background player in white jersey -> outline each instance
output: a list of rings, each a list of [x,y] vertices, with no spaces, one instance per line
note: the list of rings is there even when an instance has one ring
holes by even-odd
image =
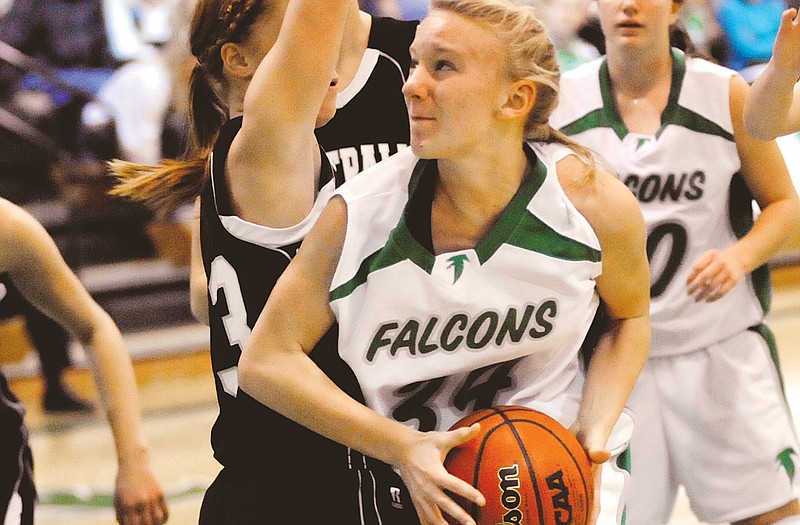
[[[748,131],[757,137],[766,140],[800,131],[800,73],[800,21],[797,8],[790,8],[783,13],[779,30],[773,48],[773,54],[766,68],[753,83],[745,105],[744,120]]]
[[[112,320],[94,301],[64,261],[51,237],[39,223],[23,209],[4,199],[0,199],[0,273],[7,274],[22,296],[34,306],[72,332],[87,352],[91,369],[110,423],[116,447],[118,466],[114,502],[117,518],[121,525],[166,523],[168,512],[162,489],[155,478],[149,464],[149,454],[141,427],[138,398],[133,368],[121,334]],[[23,423],[24,410],[8,388],[5,377],[0,373],[0,475],[0,522],[9,525],[33,525],[35,494],[32,459],[27,441],[28,432]]]
[[[756,140],[744,131],[742,113],[748,86],[735,72],[670,47],[670,33],[682,5],[672,0],[598,0],[598,9],[608,56],[563,75],[561,82],[562,98],[551,122],[582,144],[598,151],[638,199],[649,230],[647,248],[650,259],[652,344],[649,358],[629,402],[636,422],[631,446],[632,476],[628,521],[632,525],[668,523],[679,487],[683,484],[695,513],[702,521],[750,524],[800,523],[795,466],[800,451],[781,386],[773,337],[763,322],[770,291],[767,261],[798,226],[799,203],[777,144]],[[762,210],[753,224],[752,199]]]
[[[211,354],[220,412],[211,435],[215,456],[224,467],[205,495],[199,522],[211,525],[304,521],[315,523],[394,523],[403,516],[401,482],[385,465],[348,454],[347,449],[317,435],[256,403],[238,388],[236,370],[241,350],[273,286],[321,211],[335,184],[331,167],[314,134],[314,128],[326,123],[336,111],[337,77],[334,69],[346,20],[356,4],[348,0],[329,1],[323,10],[313,1],[204,0],[197,7],[189,40],[197,60],[191,86],[196,160],[169,164],[159,168],[117,163],[114,167],[124,181],[117,191],[167,208],[195,196],[201,189],[199,243],[202,256],[202,299],[211,331]],[[341,385],[336,361],[330,360],[321,366]],[[336,344],[334,334],[320,345]],[[413,517],[412,506],[406,501],[405,512]],[[382,483],[389,477],[395,492]],[[314,494],[314,505],[308,505],[309,494]]]
[[[475,428],[443,433],[456,416],[490,404],[513,402],[541,408],[570,426],[597,465],[624,452],[631,427],[622,412],[649,344],[647,277],[643,222],[633,197],[613,176],[591,163],[591,154],[553,131],[547,120],[556,101],[558,72],[554,50],[532,9],[506,0],[435,0],[430,15],[420,24],[412,49],[412,72],[404,89],[411,119],[411,146],[344,185],[340,196],[332,200],[275,288],[242,355],[239,371],[242,390],[315,431],[395,465],[408,485],[421,521],[426,524],[445,524],[444,513],[466,524],[473,521],[444,491],[451,491],[481,504],[481,494],[443,469],[441,460],[450,448],[472,437]],[[356,373],[370,408],[354,402],[327,379],[306,355],[334,322],[334,308],[341,329],[339,354]],[[604,468],[601,524],[621,523],[623,511],[620,501],[627,474],[613,461]],[[579,355],[601,297],[610,320],[584,376]],[[487,321],[486,333],[467,329]],[[440,315],[449,336],[436,323]]]

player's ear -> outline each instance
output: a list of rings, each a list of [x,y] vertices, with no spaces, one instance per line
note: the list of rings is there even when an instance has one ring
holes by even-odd
[[[510,85],[506,93],[506,97],[501,106],[500,111],[501,117],[510,120],[514,120],[520,118],[526,119],[534,105],[538,91],[535,83],[528,79],[521,79]]]
[[[252,76],[253,70],[244,49],[239,44],[231,42],[224,43],[219,51],[223,62],[223,67],[228,74],[235,77],[246,78]]]

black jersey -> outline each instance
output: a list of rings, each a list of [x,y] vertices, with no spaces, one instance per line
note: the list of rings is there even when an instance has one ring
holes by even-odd
[[[32,515],[32,497],[36,497],[33,484],[32,461],[30,449],[28,445],[28,431],[23,422],[25,410],[10,390],[5,376],[0,371],[0,430],[0,486],[0,522],[4,521],[10,500],[13,494],[19,494],[23,496],[23,503],[25,510],[25,515]],[[30,523],[24,519],[22,523]],[[28,493],[30,498],[24,497]]]
[[[405,525],[418,523],[403,483],[389,467],[321,436],[269,409],[238,388],[237,368],[242,349],[275,284],[295,254],[307,231],[317,218],[339,180],[333,177],[333,171],[323,151],[319,193],[312,212],[297,226],[284,229],[274,229],[246,222],[234,214],[224,172],[225,160],[232,140],[241,127],[241,117],[227,123],[221,131],[211,157],[211,179],[201,197],[200,223],[201,251],[208,282],[209,322],[211,333],[211,356],[220,411],[212,431],[212,446],[216,458],[225,467],[207,492],[200,513],[200,525],[242,525],[291,522]],[[344,391],[363,402],[355,377],[336,352],[337,332],[334,326],[311,352],[310,357]]]
[[[355,78],[337,97],[337,113],[331,121],[316,131],[317,137],[328,156],[337,173],[347,179],[393,154],[408,145],[410,132],[407,111],[401,89],[407,77],[410,64],[409,46],[413,40],[418,21],[401,21],[388,18],[373,18],[368,45]]]
[[[292,440],[283,441],[283,435],[309,432],[239,392],[237,368],[242,349],[276,282],[294,256],[302,240],[320,212],[335,183],[324,153],[320,181],[320,193],[314,208],[303,222],[291,228],[273,229],[244,221],[234,214],[224,170],[230,143],[241,128],[242,117],[229,121],[222,129],[212,154],[210,181],[201,197],[200,228],[202,257],[208,281],[209,320],[211,343],[211,357],[220,411],[212,431],[212,445],[216,458],[225,466],[238,457],[251,462],[254,454],[270,455],[266,449],[281,440],[285,446]],[[261,432],[269,434],[271,440],[258,446],[256,450],[243,450],[243,442],[256,442]],[[321,341],[322,346],[335,344],[335,334],[330,334]],[[330,353],[337,354],[332,346]]]

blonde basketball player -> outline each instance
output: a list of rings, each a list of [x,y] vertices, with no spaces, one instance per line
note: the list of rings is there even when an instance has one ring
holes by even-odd
[[[276,286],[242,354],[239,371],[241,390],[315,431],[396,466],[408,486],[422,524],[445,525],[445,516],[467,525],[474,520],[446,494],[449,490],[481,505],[483,498],[473,487],[446,472],[441,461],[449,449],[470,438],[476,428],[445,432],[456,419],[482,406],[507,403],[524,405],[545,411],[572,428],[594,462],[603,465],[599,524],[622,523],[627,472],[622,467],[631,424],[623,409],[649,345],[647,266],[643,223],[634,198],[614,176],[593,164],[590,153],[552,130],[547,120],[556,102],[558,72],[554,49],[532,9],[507,0],[435,0],[411,47],[412,70],[404,91],[411,119],[411,146],[345,184],[328,206]],[[324,376],[306,354],[336,320],[339,326],[339,354],[357,376],[368,406],[354,402]],[[586,370],[579,353],[602,301],[608,322]]]

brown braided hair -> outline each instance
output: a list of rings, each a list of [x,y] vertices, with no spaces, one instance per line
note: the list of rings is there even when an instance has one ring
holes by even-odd
[[[229,109],[223,100],[227,84],[223,71],[221,48],[226,42],[241,43],[249,36],[254,22],[261,14],[272,8],[271,0],[198,0],[192,21],[190,33],[190,50],[196,60],[189,82],[189,106],[191,139],[183,160],[166,160],[160,165],[143,165],[117,160],[109,162],[110,173],[119,180],[110,193],[114,195],[129,197],[145,204],[160,214],[166,215],[180,205],[191,202],[201,193],[208,179],[210,153],[220,129],[229,118]]]

